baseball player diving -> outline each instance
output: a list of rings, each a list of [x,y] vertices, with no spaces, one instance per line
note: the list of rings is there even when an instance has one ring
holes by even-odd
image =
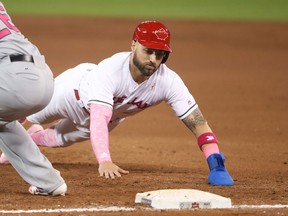
[[[97,65],[88,63],[84,63],[65,71],[55,79],[55,89],[51,102],[41,111],[26,118],[33,124],[27,131],[38,146],[59,147],[65,147],[84,140],[90,139],[94,153],[99,164],[99,175],[108,178],[120,177],[129,172],[114,164],[109,151],[109,132],[127,118],[164,101],[168,103],[182,122],[187,126],[197,139],[199,147],[207,160],[210,171],[208,181],[211,185],[220,186],[230,186],[234,184],[233,180],[224,165],[224,159],[219,150],[218,141],[201,112],[195,100],[179,76],[164,64],[172,51],[170,47],[170,31],[161,23],[157,21],[144,21],[137,26],[134,32],[130,52],[120,52],[102,61]],[[49,128],[45,129],[40,124],[53,122],[56,118],[61,119]]]

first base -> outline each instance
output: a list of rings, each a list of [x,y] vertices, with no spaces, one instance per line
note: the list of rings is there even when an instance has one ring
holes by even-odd
[[[231,199],[218,195],[211,193],[193,189],[168,189],[164,190],[158,190],[141,193],[137,193],[135,199],[135,203],[139,203],[148,205],[156,209],[194,209],[199,208],[203,209],[224,208],[232,208]]]

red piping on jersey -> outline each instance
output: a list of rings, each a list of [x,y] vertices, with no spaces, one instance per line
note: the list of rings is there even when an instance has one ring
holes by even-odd
[[[77,100],[78,101],[80,101],[80,98],[78,90],[74,89],[74,93]],[[84,106],[82,107],[81,107],[86,114],[90,115],[89,111],[87,110],[85,106]]]

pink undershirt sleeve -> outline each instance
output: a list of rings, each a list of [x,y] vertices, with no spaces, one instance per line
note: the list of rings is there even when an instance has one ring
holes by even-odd
[[[93,150],[99,164],[105,162],[112,162],[112,161],[109,149],[109,136],[108,125],[110,120],[112,116],[112,108],[104,105],[94,104],[90,104],[90,138]]]

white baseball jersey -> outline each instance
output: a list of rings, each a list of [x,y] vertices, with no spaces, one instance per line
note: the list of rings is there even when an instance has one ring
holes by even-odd
[[[88,139],[90,134],[89,131],[90,122],[89,109],[89,104],[100,104],[112,107],[113,111],[112,117],[108,127],[110,132],[114,128],[127,117],[143,111],[145,109],[158,104],[165,100],[172,108],[180,119],[184,118],[197,108],[197,104],[182,80],[175,72],[168,68],[165,64],[161,64],[158,70],[147,80],[140,84],[136,83],[132,77],[129,68],[129,59],[132,52],[120,52],[102,61],[98,65],[87,63],[81,64],[60,74],[55,80],[55,85],[54,94],[51,101],[47,107],[41,111],[27,118],[30,122],[39,124],[54,121],[56,116],[65,119],[57,123],[56,127],[58,135],[59,142],[63,145],[71,144],[77,141]],[[74,95],[76,89],[78,98]]]
[[[90,103],[103,104],[113,107],[113,115],[111,121],[117,121],[119,120],[135,114],[147,108],[158,104],[163,101],[166,101],[172,108],[180,119],[184,118],[198,106],[181,79],[177,74],[168,68],[165,64],[161,64],[160,68],[147,80],[140,84],[136,83],[132,77],[129,68],[129,64],[130,52],[123,52],[114,55],[111,57],[106,59],[99,63],[97,69],[87,74],[85,78],[81,80],[79,87],[80,97],[87,110]]]

